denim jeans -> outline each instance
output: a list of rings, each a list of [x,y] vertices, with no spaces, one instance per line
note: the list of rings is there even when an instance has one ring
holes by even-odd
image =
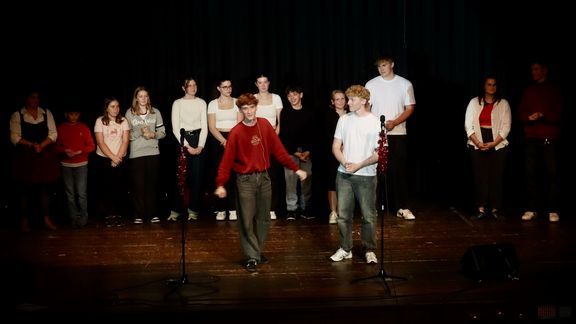
[[[239,221],[240,242],[242,250],[247,258],[252,259],[259,260],[266,240],[271,223],[270,214],[272,189],[270,177],[268,172],[256,173],[247,174],[238,174],[236,178],[237,192],[237,213]]]
[[[377,184],[377,176],[360,176],[338,172],[336,179],[336,187],[338,203],[338,225],[340,236],[340,247],[347,252],[351,251],[353,244],[353,219],[355,207],[355,201],[358,200],[362,215],[361,232],[361,242],[365,251],[374,251],[376,248],[376,232],[375,228],[377,220],[376,198]]]
[[[71,167],[63,166],[62,171],[64,187],[66,195],[69,215],[73,225],[77,225],[82,226],[86,225],[88,218],[87,187],[88,169],[88,165],[84,165],[77,167]]]
[[[302,161],[294,155],[291,155],[291,159],[299,166],[299,168],[307,172],[307,178],[301,182],[301,193],[299,198],[298,193],[298,185],[299,177],[295,172],[288,168],[284,168],[284,172],[286,187],[286,202],[288,211],[294,211],[299,208],[305,210],[309,205],[312,194],[312,182],[311,178],[312,172],[312,162],[309,158],[307,161]]]

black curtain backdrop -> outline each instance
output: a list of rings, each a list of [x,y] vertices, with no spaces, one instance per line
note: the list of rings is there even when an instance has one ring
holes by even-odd
[[[303,85],[306,106],[313,106],[319,116],[327,109],[331,90],[365,82],[378,74],[373,61],[380,53],[389,52],[396,56],[395,71],[413,82],[417,101],[416,109],[408,124],[411,144],[411,187],[415,196],[441,200],[451,204],[469,204],[472,196],[470,171],[465,147],[464,114],[469,99],[477,94],[482,76],[488,73],[500,75],[500,88],[515,110],[522,90],[530,80],[529,63],[533,58],[544,57],[550,64],[550,77],[566,90],[566,121],[572,118],[573,99],[568,94],[572,80],[574,51],[568,48],[574,23],[566,4],[556,1],[528,1],[394,0],[367,1],[319,0],[259,0],[171,1],[148,2],[102,1],[80,1],[72,5],[51,1],[20,1],[2,9],[2,77],[5,93],[2,115],[6,128],[9,114],[22,106],[25,92],[31,87],[39,87],[42,93],[42,106],[54,110],[58,122],[62,120],[62,110],[69,105],[82,106],[84,121],[92,127],[105,96],[114,95],[121,100],[122,110],[129,107],[133,90],[140,85],[148,86],[153,105],[161,110],[170,132],[170,113],[172,102],[183,95],[181,88],[183,77],[194,76],[199,84],[199,96],[208,102],[215,97],[215,81],[224,76],[233,80],[234,95],[256,91],[254,84],[257,75],[264,73],[271,78],[271,90],[285,98],[284,89],[290,82]],[[516,121],[510,138],[512,151],[507,183],[511,206],[521,199],[522,184],[521,127]],[[164,145],[175,142],[170,134]],[[325,195],[320,193],[317,200],[323,203]]]

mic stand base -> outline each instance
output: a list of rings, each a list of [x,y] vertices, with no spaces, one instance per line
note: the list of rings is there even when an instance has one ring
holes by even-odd
[[[388,294],[389,295],[391,294],[391,290],[387,282],[389,281],[400,280],[407,280],[407,278],[396,276],[387,275],[384,269],[380,269],[378,273],[375,275],[363,278],[356,279],[351,282],[354,283],[365,280],[374,279],[381,279],[385,287]]]

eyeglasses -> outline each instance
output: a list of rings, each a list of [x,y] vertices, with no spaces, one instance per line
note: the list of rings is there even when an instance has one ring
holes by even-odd
[[[220,86],[220,88],[225,89],[231,89],[232,88],[231,84],[230,86]]]

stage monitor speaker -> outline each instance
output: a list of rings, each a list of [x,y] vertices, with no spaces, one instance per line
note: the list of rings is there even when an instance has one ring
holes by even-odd
[[[518,261],[514,246],[510,243],[500,243],[496,244],[491,244],[475,246],[471,247],[466,251],[461,260],[462,272],[468,277],[478,281],[482,281],[488,279],[510,279],[515,280],[519,279],[519,274]]]

